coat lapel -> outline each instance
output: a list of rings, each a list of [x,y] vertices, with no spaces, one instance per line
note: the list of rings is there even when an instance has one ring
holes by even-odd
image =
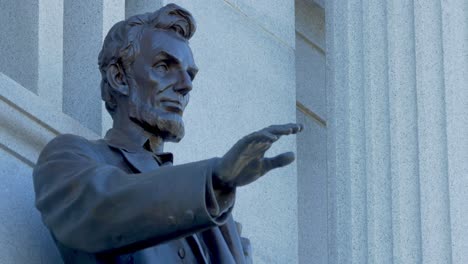
[[[141,151],[142,152],[128,152],[122,149],[119,149],[122,154],[124,158],[136,171],[144,173],[144,172],[148,172],[156,169],[159,167],[158,163],[154,157],[149,153]]]

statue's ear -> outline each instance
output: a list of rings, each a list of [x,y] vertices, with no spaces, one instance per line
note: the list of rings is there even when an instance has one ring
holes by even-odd
[[[129,93],[129,89],[125,74],[122,68],[119,64],[110,64],[108,68],[106,73],[107,75],[107,80],[112,89],[117,92],[124,95],[128,95]]]

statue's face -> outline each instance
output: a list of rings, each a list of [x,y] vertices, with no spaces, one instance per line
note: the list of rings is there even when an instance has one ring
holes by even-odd
[[[192,88],[192,82],[198,70],[194,62],[193,56],[187,41],[177,35],[173,32],[160,30],[149,29],[145,29],[142,36],[140,44],[140,52],[137,56],[132,66],[132,74],[133,80],[129,81],[130,90],[129,107],[129,114],[131,119],[139,124],[148,132],[160,136],[167,141],[180,141],[184,135],[184,127],[182,116],[186,106],[189,101],[189,93]]]

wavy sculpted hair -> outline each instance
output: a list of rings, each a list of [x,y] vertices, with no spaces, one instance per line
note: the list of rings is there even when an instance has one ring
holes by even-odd
[[[196,30],[196,25],[191,13],[175,4],[169,4],[152,13],[147,13],[133,16],[123,21],[116,23],[109,31],[105,39],[98,58],[98,63],[102,78],[101,85],[101,95],[102,99],[105,103],[107,110],[112,116],[117,106],[116,101],[113,95],[113,92],[107,80],[107,70],[109,66],[115,64],[121,67],[127,77],[131,78],[129,68],[140,51],[140,40],[145,27],[173,31],[188,41],[192,37]]]

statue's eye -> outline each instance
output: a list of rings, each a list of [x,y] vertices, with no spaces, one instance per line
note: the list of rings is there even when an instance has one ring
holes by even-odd
[[[164,62],[158,62],[160,63],[156,63],[153,67],[155,70],[161,73],[166,73],[168,70],[169,69],[167,64]]]
[[[180,25],[174,25],[170,28],[182,36],[186,35],[183,33],[185,33],[183,29]]]

